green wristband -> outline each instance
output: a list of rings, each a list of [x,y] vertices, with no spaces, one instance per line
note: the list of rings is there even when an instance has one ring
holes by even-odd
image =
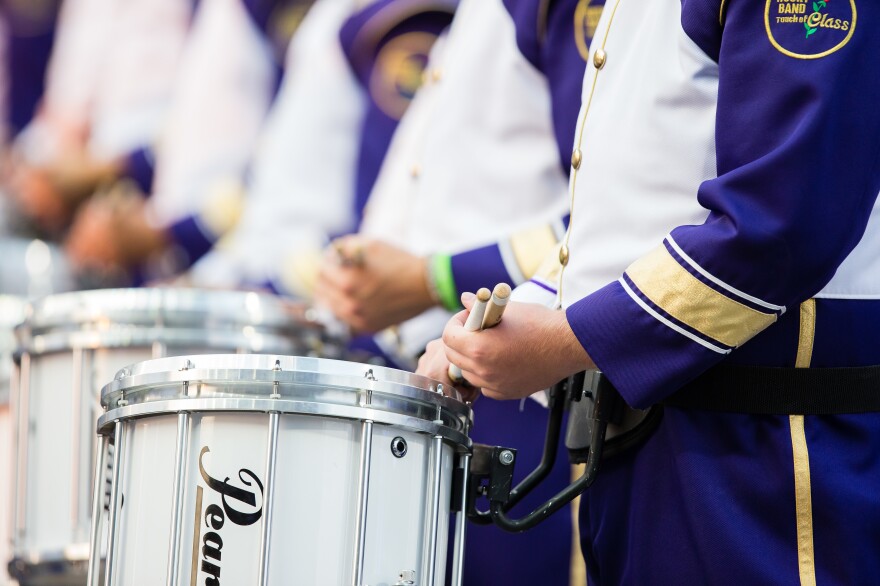
[[[431,272],[432,280],[435,286],[437,294],[443,307],[451,311],[456,311],[462,308],[455,284],[452,269],[451,256],[447,254],[436,254],[432,256],[429,269]]]

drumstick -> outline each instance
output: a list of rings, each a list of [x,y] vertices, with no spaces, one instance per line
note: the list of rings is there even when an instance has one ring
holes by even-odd
[[[358,267],[362,267],[366,264],[362,247],[358,241],[353,253],[348,252],[342,240],[335,240],[332,245],[342,266]]]
[[[488,329],[497,325],[501,320],[502,316],[510,297],[511,291],[511,287],[505,283],[499,283],[494,288],[482,322],[482,329]]]
[[[480,331],[482,328],[483,321],[488,303],[491,298],[491,294],[487,288],[482,288],[477,291],[475,300],[464,326],[465,330],[473,332]],[[461,369],[453,364],[449,364],[448,375],[450,380],[457,384],[464,380]]]

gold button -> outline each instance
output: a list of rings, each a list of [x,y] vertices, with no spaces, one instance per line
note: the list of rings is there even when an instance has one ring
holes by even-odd
[[[442,77],[442,70],[438,68],[434,68],[432,71],[432,80],[436,83],[440,81]]]
[[[573,150],[571,157],[571,164],[574,170],[579,170],[582,160],[582,154],[581,149],[577,148]]]
[[[567,266],[569,259],[569,250],[566,245],[562,245],[559,252],[559,261],[562,266]]]
[[[602,69],[606,62],[607,56],[605,51],[601,49],[597,49],[593,57],[593,63],[596,69]]]
[[[414,163],[411,168],[411,175],[413,178],[417,178],[420,176],[421,172],[421,167],[418,163]]]

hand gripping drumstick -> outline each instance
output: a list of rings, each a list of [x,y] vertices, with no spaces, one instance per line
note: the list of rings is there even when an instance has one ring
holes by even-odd
[[[477,297],[465,324],[465,330],[474,332],[493,327],[500,322],[511,292],[510,286],[505,283],[496,284],[491,296],[487,288],[482,288],[476,293]],[[464,381],[462,370],[451,363],[448,370],[448,376],[455,385]]]
[[[486,288],[480,288],[476,294],[476,299],[472,307],[464,326],[466,331],[476,332],[481,330],[486,309],[491,296],[490,291]],[[458,384],[464,380],[461,369],[453,364],[449,364],[448,375],[453,383]]]

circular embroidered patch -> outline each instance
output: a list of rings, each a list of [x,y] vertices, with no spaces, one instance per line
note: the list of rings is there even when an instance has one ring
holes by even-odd
[[[765,26],[768,37],[772,45],[783,54],[797,59],[816,59],[832,54],[847,44],[855,31],[857,15],[855,0],[767,0],[765,10]]]
[[[401,118],[420,85],[428,59],[428,55],[436,39],[435,35],[422,32],[411,32],[392,39],[379,52],[369,83],[371,97],[383,112],[396,121]]]

